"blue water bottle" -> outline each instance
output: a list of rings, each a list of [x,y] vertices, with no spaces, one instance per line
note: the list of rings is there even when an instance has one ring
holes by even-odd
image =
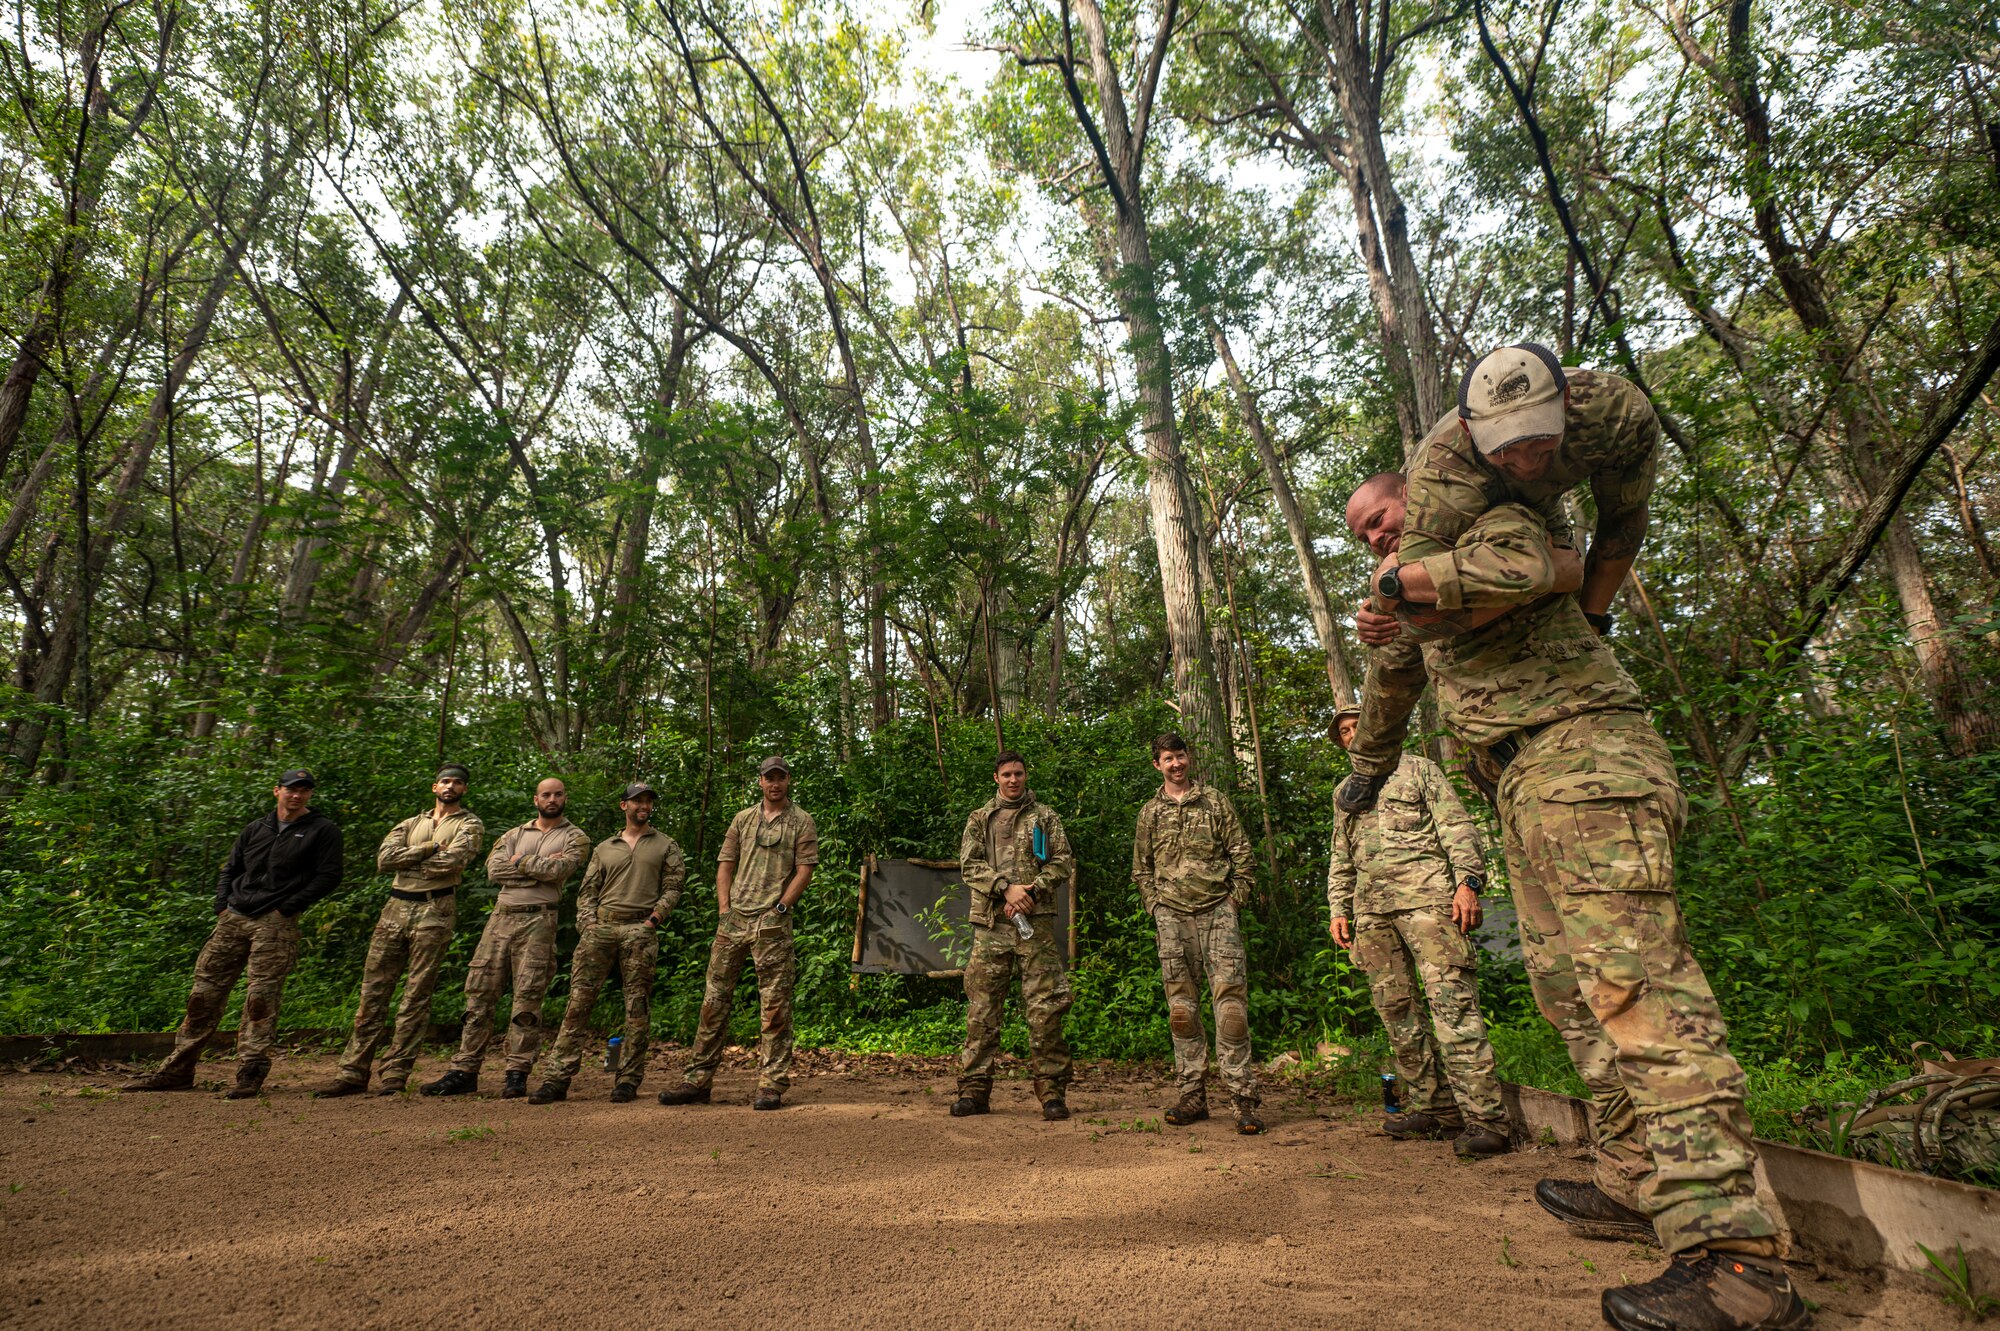
[[[622,1036],[612,1036],[608,1041],[603,1065],[606,1072],[615,1075],[619,1072],[622,1049]]]
[[[1397,1075],[1392,1072],[1386,1072],[1380,1075],[1383,1107],[1386,1114],[1395,1115],[1400,1113]]]

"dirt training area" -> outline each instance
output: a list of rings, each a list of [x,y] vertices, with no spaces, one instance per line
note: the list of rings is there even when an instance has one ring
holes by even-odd
[[[948,1118],[954,1080],[947,1061],[808,1053],[782,1112],[750,1111],[754,1077],[733,1050],[710,1106],[670,1109],[654,1103],[682,1050],[659,1051],[640,1102],[612,1106],[605,1074],[587,1068],[564,1105],[501,1101],[496,1070],[481,1081],[489,1097],[311,1100],[303,1089],[331,1075],[332,1059],[281,1057],[263,1100],[229,1103],[217,1093],[109,1094],[122,1070],[0,1073],[0,1327],[679,1327],[1110,1327],[1583,1328],[1602,1326],[1597,1301],[1605,1284],[1655,1275],[1662,1260],[1650,1247],[1576,1239],[1534,1205],[1529,1190],[1543,1175],[1588,1176],[1579,1154],[1547,1148],[1461,1165],[1444,1143],[1399,1144],[1377,1134],[1372,1111],[1270,1088],[1266,1136],[1239,1138],[1226,1118],[1175,1130],[1159,1118],[1170,1097],[1157,1069],[1086,1065],[1071,1092],[1072,1120],[1044,1124],[1025,1081],[1001,1082],[988,1118]],[[1938,1328],[1953,1317],[1933,1296],[1857,1275],[1796,1270],[1825,1327]],[[224,1063],[203,1065],[206,1085],[234,1072]]]

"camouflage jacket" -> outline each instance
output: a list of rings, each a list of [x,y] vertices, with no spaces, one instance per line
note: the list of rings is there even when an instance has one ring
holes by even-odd
[[[394,873],[393,888],[408,892],[434,892],[461,884],[465,868],[476,858],[484,838],[483,824],[476,814],[462,807],[440,821],[427,812],[402,821],[393,827],[378,848],[377,871]]]
[[[1135,832],[1132,874],[1143,906],[1149,913],[1160,903],[1189,914],[1209,910],[1228,897],[1240,906],[1247,901],[1253,880],[1252,851],[1237,813],[1227,796],[1209,786],[1197,784],[1182,800],[1171,799],[1162,788],[1140,811]]]
[[[1443,770],[1426,757],[1410,753],[1384,785],[1375,808],[1359,815],[1336,812],[1326,894],[1334,919],[1448,905],[1458,884],[1484,871],[1483,855],[1476,828]]]
[[[737,864],[730,891],[730,909],[741,914],[759,914],[777,904],[797,867],[817,864],[819,853],[817,827],[811,815],[792,802],[775,818],[765,819],[761,802],[738,813],[732,821],[718,855],[719,861]]]
[[[1002,923],[1005,886],[1019,884],[1032,890],[1031,916],[1055,913],[1057,890],[1073,876],[1074,859],[1060,818],[1029,791],[1015,813],[1011,834],[996,858],[989,850],[989,827],[1003,806],[997,796],[968,817],[961,838],[959,853],[961,875],[970,892],[970,917],[974,925],[991,927]]]
[[[1538,515],[1524,506],[1508,504],[1490,510],[1468,528],[1448,556],[1449,572],[1435,556],[1425,561],[1462,606],[1516,605],[1520,608],[1480,628],[1420,645],[1410,632],[1372,652],[1362,696],[1360,724],[1348,752],[1354,771],[1370,775],[1393,771],[1401,757],[1411,713],[1429,677],[1434,680],[1445,724],[1466,743],[1487,746],[1524,729],[1588,711],[1639,709],[1641,694],[1612,651],[1584,619],[1573,593],[1551,594],[1555,565],[1547,557],[1548,532]]]
[[[563,818],[556,828],[543,832],[533,819],[504,833],[495,844],[485,864],[488,881],[500,888],[499,906],[558,905],[564,882],[584,863],[592,848],[583,829]]]
[[[679,902],[686,877],[685,858],[676,840],[650,826],[634,845],[626,842],[621,832],[597,844],[577,893],[577,921],[580,929],[587,929],[601,917],[608,923],[635,923],[655,914],[664,919]]]
[[[1627,541],[1635,552],[1645,530],[1648,500],[1654,485],[1660,427],[1651,403],[1632,383],[1616,375],[1580,369],[1567,371],[1569,398],[1563,442],[1542,479],[1529,483],[1512,482],[1482,456],[1463,429],[1455,410],[1439,420],[1413,450],[1408,471],[1408,510],[1399,552],[1404,563],[1451,551],[1481,514],[1502,503],[1522,503],[1538,511],[1558,544],[1576,544],[1561,500],[1569,491],[1588,480],[1597,510],[1596,539]]]

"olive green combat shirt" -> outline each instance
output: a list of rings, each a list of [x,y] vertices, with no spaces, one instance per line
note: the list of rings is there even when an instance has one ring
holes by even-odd
[[[718,861],[738,864],[730,889],[730,910],[743,915],[761,914],[777,904],[798,866],[816,865],[819,857],[818,835],[813,817],[790,801],[776,817],[765,818],[761,802],[738,813],[732,821],[718,855]]]
[[[1070,846],[1058,815],[1027,791],[1018,806],[1009,807],[997,796],[968,817],[961,839],[959,854],[961,875],[970,892],[970,917],[974,925],[993,927],[1003,921],[1005,886],[1018,885],[1031,889],[1030,916],[1052,915],[1057,909],[1056,895],[1060,886],[1070,880],[1075,866]],[[1035,829],[1041,828],[1047,857],[1039,860],[1034,853]]]
[[[1372,651],[1362,695],[1360,725],[1348,751],[1353,770],[1366,776],[1392,772],[1400,762],[1410,714],[1430,675],[1446,725],[1467,744],[1487,746],[1531,728],[1585,712],[1642,709],[1641,694],[1609,646],[1585,620],[1573,593],[1553,593],[1557,568],[1549,553],[1550,532],[1538,514],[1520,505],[1506,503],[1477,517],[1450,552],[1422,560],[1438,583],[1443,611],[1512,605],[1519,608],[1482,627],[1423,643],[1408,629],[1394,641]]]
[[[1407,754],[1381,790],[1375,807],[1359,815],[1336,811],[1326,894],[1334,919],[1449,905],[1457,886],[1473,875],[1484,875],[1484,860],[1476,828],[1442,768],[1423,755]]]
[[[1159,903],[1189,914],[1210,910],[1227,897],[1240,906],[1246,903],[1254,880],[1252,850],[1239,818],[1226,794],[1198,783],[1179,801],[1168,796],[1163,788],[1140,810],[1135,831],[1132,874],[1144,909],[1150,914]]]
[[[620,832],[596,845],[577,894],[578,928],[586,930],[600,919],[609,924],[636,923],[656,914],[663,920],[679,902],[687,874],[682,850],[674,839],[650,826],[630,845]]]
[[[555,906],[559,903],[564,882],[583,864],[591,848],[584,830],[564,818],[553,828],[543,832],[535,819],[506,831],[496,843],[486,862],[487,881],[500,888],[497,907]]]
[[[477,816],[462,806],[439,821],[430,811],[399,822],[385,837],[376,855],[378,871],[394,873],[393,889],[408,892],[435,892],[460,885],[465,868],[475,859],[483,841],[483,824]]]

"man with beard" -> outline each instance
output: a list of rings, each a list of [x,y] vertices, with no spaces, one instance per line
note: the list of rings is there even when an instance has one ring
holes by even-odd
[[[1402,545],[1407,507],[1402,477],[1386,474],[1368,480],[1349,501],[1348,526],[1383,560],[1376,595],[1402,623],[1400,635],[1372,655],[1339,806],[1350,813],[1369,809],[1399,764],[1409,714],[1429,675],[1447,726],[1474,752],[1494,786],[1527,970],[1540,1010],[1558,1028],[1595,1100],[1596,1183],[1544,1179],[1536,1201],[1584,1237],[1657,1237],[1673,1264],[1655,1280],[1605,1291],[1603,1316],[1622,1331],[1742,1331],[1804,1327],[1811,1317],[1778,1257],[1775,1222],[1754,1191],[1755,1150],[1744,1104],[1745,1073],[1728,1051],[1725,1022],[1690,944],[1675,892],[1674,843],[1688,812],[1671,755],[1646,716],[1639,690],[1580,607],[1590,571],[1529,506],[1502,502],[1475,517],[1443,552],[1406,563]]]
[[[820,852],[814,818],[790,799],[791,775],[784,758],[772,754],[757,769],[762,801],[736,814],[720,849],[717,879],[719,922],[709,964],[695,1047],[684,1072],[684,1084],[662,1092],[658,1100],[665,1105],[709,1103],[713,1075],[721,1060],[735,990],[746,960],[754,962],[761,1001],[760,1076],[753,1109],[778,1110],[789,1081],[793,1044],[793,989],[796,971],[792,912],[810,880]]]
[[[342,834],[332,821],[308,807],[316,783],[309,770],[296,769],[283,773],[273,791],[276,810],[251,822],[238,836],[219,876],[215,893],[215,925],[196,962],[194,980],[173,1051],[156,1072],[123,1085],[125,1091],[165,1091],[191,1089],[202,1048],[215,1031],[237,978],[248,974],[237,1046],[237,1080],[225,1098],[245,1099],[257,1096],[269,1071],[284,982],[300,951],[299,915],[338,886],[343,870]]]
[[[964,970],[968,1033],[962,1056],[958,1097],[949,1110],[956,1117],[988,1113],[1005,998],[1018,968],[1036,1092],[1045,1121],[1067,1120],[1066,1089],[1073,1066],[1061,1025],[1071,1002],[1057,930],[1057,894],[1070,879],[1074,859],[1059,817],[1029,791],[1024,757],[1005,750],[995,758],[996,797],[970,815],[960,838],[960,873],[969,891],[973,946]]]
[[[534,796],[537,817],[504,833],[487,858],[487,881],[500,888],[465,981],[466,1004],[459,1051],[445,1075],[421,1088],[427,1097],[475,1092],[485,1052],[493,1036],[493,1018],[501,992],[512,988],[512,1008],[506,1036],[506,1066],[502,1098],[521,1098],[541,1042],[543,1001],[554,972],[558,908],[564,882],[583,862],[591,847],[583,830],[565,818],[566,785],[554,776],[539,783]]]
[[[364,968],[359,1004],[336,1079],[314,1093],[323,1099],[359,1094],[367,1090],[372,1060],[388,1032],[390,999],[399,979],[405,981],[389,1048],[382,1058],[378,1094],[400,1093],[409,1078],[430,1016],[430,1003],[455,926],[455,896],[465,869],[475,858],[483,841],[483,823],[463,803],[469,782],[469,769],[455,763],[439,767],[432,787],[434,808],[394,826],[378,849],[377,870],[394,874],[388,899],[375,926]]]
[[[569,998],[557,1040],[546,1059],[543,1082],[528,1099],[534,1105],[566,1100],[568,1088],[581,1065],[583,1047],[590,1035],[589,1018],[605,980],[615,967],[620,974],[626,1013],[612,1102],[628,1103],[635,1099],[644,1076],[650,1029],[650,1001],[658,958],[658,929],[680,900],[686,874],[685,856],[676,841],[652,826],[658,793],[648,783],[634,782],[624,787],[619,804],[625,820],[623,829],[594,848],[577,896],[577,921],[581,937],[572,958]]]

